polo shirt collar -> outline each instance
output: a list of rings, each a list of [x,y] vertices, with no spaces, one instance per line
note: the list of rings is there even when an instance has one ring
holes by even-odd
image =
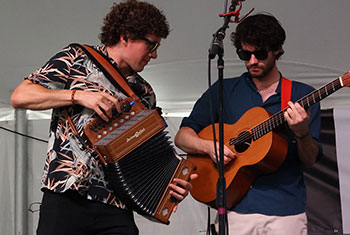
[[[245,81],[246,81],[248,85],[253,91],[258,92],[258,91],[249,73],[247,72],[246,72],[242,75],[245,77]],[[282,75],[280,72],[280,76],[279,83],[275,91],[276,91],[276,94],[281,94],[281,83]]]

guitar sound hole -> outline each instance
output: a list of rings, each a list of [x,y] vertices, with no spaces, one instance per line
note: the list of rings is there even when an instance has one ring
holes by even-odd
[[[235,143],[235,148],[236,152],[241,153],[247,150],[250,146],[252,141],[252,137],[250,133],[247,131],[243,131],[245,132],[240,133],[236,139],[237,141],[237,143]]]

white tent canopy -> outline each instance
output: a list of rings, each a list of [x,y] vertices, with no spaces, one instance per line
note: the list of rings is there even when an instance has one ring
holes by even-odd
[[[92,44],[99,43],[98,36],[103,18],[114,1],[90,1],[76,0],[66,1],[36,0],[32,1],[2,0],[0,19],[1,34],[0,63],[0,73],[2,84],[0,96],[0,108],[10,108],[9,97],[15,87],[22,82],[23,78],[43,64],[60,49],[73,42]],[[245,0],[243,4],[242,16],[254,7],[254,12],[270,12],[278,18],[287,32],[287,39],[284,47],[286,52],[279,63],[279,67],[284,76],[290,79],[301,80],[318,88],[322,85],[349,70],[350,35],[348,31],[350,19],[348,8],[350,4],[348,0],[328,1],[324,0],[292,1],[268,0]],[[194,102],[207,87],[207,66],[208,50],[213,33],[223,24],[223,19],[219,17],[219,13],[223,13],[225,1],[201,0],[187,0],[167,1],[153,0],[152,2],[162,9],[167,16],[171,29],[169,37],[161,42],[157,60],[153,60],[142,74],[153,86],[156,91],[160,106],[167,112],[189,112]],[[224,73],[227,78],[238,75],[245,70],[242,64],[238,59],[227,35],[224,50],[225,69]],[[331,107],[350,103],[344,92],[340,91],[331,98],[322,102],[323,107]],[[216,63],[214,58],[212,74],[214,81],[217,77],[215,69]],[[235,28],[236,24],[231,24],[226,32],[228,36]]]
[[[41,66],[60,49],[73,42],[92,44],[99,44],[98,36],[104,17],[114,1],[106,0],[63,0],[59,1],[47,0],[2,0],[0,11],[1,46],[0,51],[0,75],[2,84],[0,95],[0,125],[13,130],[16,126],[15,114],[10,104],[10,95],[26,76]],[[141,74],[155,89],[158,101],[168,119],[171,135],[175,134],[182,116],[189,113],[194,103],[207,87],[207,67],[208,49],[214,32],[223,25],[223,19],[217,15],[224,12],[224,0],[149,0],[161,9],[167,16],[171,29],[169,37],[161,42],[157,60],[153,60]],[[286,52],[277,64],[283,75],[289,79],[301,81],[318,88],[335,79],[350,69],[350,51],[349,15],[350,0],[329,1],[323,0],[295,0],[291,1],[271,0],[247,0],[243,2],[242,16],[255,7],[253,14],[259,12],[269,12],[278,18],[286,30],[287,38],[284,48]],[[0,172],[0,211],[8,216],[0,220],[0,234],[15,234],[14,230],[20,219],[15,217],[19,205],[15,205],[16,190],[15,179],[16,164],[14,157],[18,151],[18,144],[22,143],[20,138],[8,132],[1,130],[0,141],[3,151]],[[179,212],[175,215],[169,228],[149,224],[141,218],[136,219],[149,233],[140,234],[178,234],[180,223],[182,234],[204,234],[206,219],[206,208],[188,198],[180,205]],[[29,140],[27,146],[28,184],[26,194],[29,202],[40,201],[41,195],[39,189],[46,145]],[[243,63],[239,60],[229,40],[229,35],[235,28],[236,24],[231,24],[224,42],[225,78],[239,75],[246,70]],[[41,112],[28,112],[24,115],[30,120],[23,129],[29,134],[46,140],[50,114],[50,110]],[[350,97],[348,88],[343,88],[320,103],[323,108],[341,108],[345,111],[350,105]],[[27,220],[28,234],[34,234],[37,221],[37,213],[33,213]],[[217,80],[216,57],[212,62],[212,81]],[[187,209],[185,213],[181,211],[181,207]]]

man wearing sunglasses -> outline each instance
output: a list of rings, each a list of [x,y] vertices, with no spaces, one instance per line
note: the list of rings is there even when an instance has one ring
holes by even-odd
[[[311,86],[293,80],[290,101],[284,115],[287,125],[284,133],[288,141],[288,151],[285,159],[280,167],[272,173],[258,177],[252,184],[246,195],[228,211],[229,234],[242,235],[256,235],[260,234],[277,235],[282,234],[286,235],[307,234],[307,220],[305,212],[306,196],[306,191],[303,179],[303,167],[311,167],[320,157],[322,153],[318,140],[320,132],[320,107],[316,104],[310,110],[306,110],[295,102],[314,90]],[[256,14],[248,17],[238,25],[235,32],[231,34],[231,40],[236,48],[236,52],[247,68],[247,72],[236,78],[224,79],[224,123],[235,124],[246,112],[254,107],[261,107],[271,113],[278,113],[281,109],[281,87],[282,75],[277,66],[277,61],[284,52],[282,47],[286,37],[284,30],[276,18],[268,14]],[[175,139],[176,145],[186,152],[194,154],[206,154],[216,163],[216,159],[213,141],[199,138],[198,133],[204,128],[211,124],[211,114],[209,108],[212,104],[212,114],[214,118],[214,122],[218,122],[218,84],[216,83],[207,90],[196,103],[189,117],[184,118]],[[224,161],[225,165],[244,155],[238,155],[237,149],[224,145]],[[249,123],[249,119],[244,121]]]
[[[101,161],[96,152],[92,151],[85,144],[84,127],[98,116],[107,122],[112,116],[112,112],[121,112],[120,103],[126,96],[119,87],[114,86],[79,46],[72,44],[61,50],[42,67],[30,75],[16,88],[11,97],[11,101],[14,108],[31,109],[36,110],[53,109],[50,131],[48,151],[42,181],[43,194],[37,235],[62,235],[71,234],[80,235],[117,234],[134,235],[139,233],[133,217],[133,212],[118,198],[118,192],[113,191],[111,187],[105,179]],[[105,18],[100,37],[101,45],[95,46],[96,50],[111,62],[122,74],[133,91],[147,108],[152,109],[156,108],[156,100],[152,87],[139,74],[150,61],[157,58],[157,52],[161,39],[168,37],[169,27],[166,18],[160,10],[150,3],[133,0],[126,0],[113,5]],[[176,178],[170,186],[172,196],[180,201],[185,198],[192,186],[189,182]],[[70,126],[67,116],[69,116],[72,123]]]

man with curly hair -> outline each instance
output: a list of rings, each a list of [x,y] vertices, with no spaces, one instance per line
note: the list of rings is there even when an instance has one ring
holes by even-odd
[[[101,161],[95,152],[88,151],[86,146],[78,140],[84,139],[84,126],[98,116],[107,122],[112,116],[116,109],[120,113],[120,101],[126,98],[122,91],[113,85],[83,51],[79,46],[72,44],[61,50],[55,55],[42,67],[30,75],[16,88],[11,97],[11,101],[14,108],[38,110],[53,109],[49,138],[49,143],[42,181],[43,196],[37,233],[39,235],[59,235],[72,234],[76,235],[121,234],[138,234],[138,230],[133,217],[133,212],[123,204],[105,179]],[[133,0],[127,0],[118,4],[114,4],[104,20],[104,24],[100,35],[101,45],[95,46],[96,50],[105,55],[112,64],[117,67],[124,76],[132,89],[146,107],[152,109],[156,107],[155,95],[150,85],[138,75],[150,61],[157,58],[157,49],[162,38],[166,38],[169,33],[169,28],[166,18],[160,10],[150,3]],[[192,185],[188,182],[180,179],[175,179],[170,186],[172,196],[181,201],[186,197]],[[77,132],[72,131],[73,127],[67,123],[67,112]]]
[[[280,84],[288,81],[283,78],[277,66],[276,62],[284,52],[282,47],[286,37],[285,31],[276,18],[269,14],[257,14],[248,17],[237,25],[236,31],[230,35],[239,58],[244,61],[247,72],[236,78],[224,79],[223,93],[224,101],[224,123],[235,124],[246,112],[254,107],[261,107],[271,113],[278,113],[287,103],[287,107],[283,114],[287,124],[285,132],[288,143],[288,151],[282,165],[274,172],[257,178],[250,187],[246,195],[228,211],[229,234],[242,235],[259,235],[263,234],[274,235],[286,234],[291,235],[307,235],[307,221],[305,212],[306,196],[306,191],[303,179],[303,167],[311,167],[322,155],[321,147],[318,141],[320,133],[320,106],[316,104],[310,110],[306,110],[296,101],[315,90],[308,85],[292,80],[290,89]],[[189,117],[184,118],[175,139],[176,145],[186,152],[209,155],[212,161],[216,162],[215,148],[212,141],[199,138],[198,133],[204,128],[211,124],[211,114],[208,108],[212,102],[212,114],[214,118],[214,122],[218,122],[218,84],[216,83],[206,91],[196,103]],[[260,140],[252,137],[246,140],[242,149],[236,146],[224,146],[224,164],[234,163],[241,164],[250,145],[252,146]],[[263,148],[255,149],[253,155],[261,155],[268,149],[272,151],[268,145]],[[258,117],[246,116],[241,123],[247,125]],[[290,90],[290,99],[282,99],[283,95],[288,96]],[[250,130],[245,130],[253,135],[253,123]],[[241,180],[242,185],[249,187],[248,183]],[[283,153],[276,158],[283,159]],[[225,129],[225,134],[229,135],[229,130]],[[267,166],[260,165],[260,170]],[[233,193],[227,195],[228,201],[230,197]],[[247,170],[252,168],[241,167]],[[250,177],[255,174],[251,171]],[[260,131],[264,131],[263,127]],[[255,170],[259,170],[256,166]]]

